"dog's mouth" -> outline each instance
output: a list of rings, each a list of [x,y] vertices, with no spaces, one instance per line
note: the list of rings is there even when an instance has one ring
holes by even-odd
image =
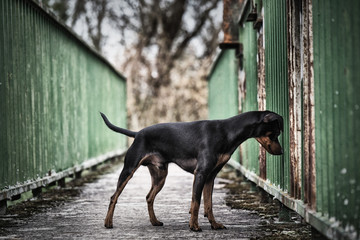
[[[273,155],[281,155],[283,154],[283,150],[280,144],[276,138],[276,141],[271,140],[269,137],[260,137],[255,139],[266,149],[266,151]]]

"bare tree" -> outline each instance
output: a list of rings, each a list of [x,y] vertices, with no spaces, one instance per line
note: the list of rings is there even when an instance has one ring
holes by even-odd
[[[128,77],[129,91],[128,90],[130,116],[135,128],[161,121],[177,121],[192,120],[197,117],[207,117],[203,112],[198,109],[206,109],[206,82],[204,83],[204,77],[209,66],[209,57],[213,56],[217,46],[218,34],[220,30],[220,23],[215,21],[211,13],[217,6],[220,0],[201,0],[197,1],[175,0],[163,0],[139,1],[135,4],[130,0],[125,0],[125,8],[133,10],[121,15],[122,21],[117,21],[123,24],[118,26],[122,33],[124,38],[128,37],[132,32],[136,33],[136,41],[131,42],[126,53],[127,56],[122,68]],[[182,89],[174,81],[174,77],[188,78],[182,80]],[[197,68],[184,74],[184,63],[188,69],[197,66]],[[197,40],[197,46],[189,48],[190,42]],[[191,97],[186,102],[183,97],[191,91]],[[191,81],[198,81],[204,84],[192,84]],[[199,94],[204,100],[199,104]],[[128,28],[132,30],[127,33]],[[193,106],[202,106],[198,108]]]
[[[206,109],[206,85],[205,76],[210,63],[209,59],[213,56],[217,47],[218,34],[220,30],[221,12],[216,11],[221,0],[126,0],[119,1],[112,0],[73,0],[72,4],[71,25],[75,26],[78,22],[82,21],[87,29],[87,37],[100,52],[107,39],[103,27],[105,22],[111,25],[113,30],[119,33],[119,43],[125,47],[124,54],[120,56],[120,69],[128,77],[128,105],[130,121],[135,128],[161,121],[171,121],[190,120],[197,117],[207,117],[202,109]],[[63,3],[69,1],[51,0],[55,2]],[[180,81],[174,79],[187,78]],[[191,105],[187,109],[185,105]]]
[[[42,4],[53,11],[63,22],[65,22],[70,18],[69,11],[69,7],[68,2],[64,1],[58,1],[46,0],[42,0]]]
[[[148,68],[146,79],[152,91],[153,95],[157,96],[158,90],[161,86],[167,86],[170,82],[170,72],[173,68],[176,60],[178,60],[193,39],[200,36],[201,33],[211,35],[210,39],[207,37],[202,39],[201,44],[205,45],[209,42],[213,41],[214,36],[214,32],[205,33],[203,30],[207,27],[211,27],[216,30],[219,26],[215,27],[209,13],[217,7],[219,0],[201,0],[197,1],[175,0],[170,1],[166,0],[140,1],[136,4],[130,0],[125,0],[128,8],[132,9],[129,15],[124,14],[120,17],[126,25],[119,26],[122,31],[130,26],[137,34],[137,40],[133,46],[136,50],[133,54],[137,57],[133,58],[136,61],[140,60],[144,67]],[[203,51],[209,55],[214,52],[205,46]],[[138,69],[135,63],[133,66]],[[129,63],[124,66],[128,67]]]
[[[88,36],[89,37],[94,47],[101,53],[102,45],[104,40],[104,36],[102,30],[104,19],[109,16],[108,13],[110,10],[108,7],[108,0],[76,0],[74,10],[72,17],[71,25],[74,26],[79,19],[84,15],[86,23]]]

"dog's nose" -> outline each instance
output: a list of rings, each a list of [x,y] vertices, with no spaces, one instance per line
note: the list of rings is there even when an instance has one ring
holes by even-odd
[[[284,153],[283,148],[278,149],[275,153],[272,154],[277,155],[282,155]]]

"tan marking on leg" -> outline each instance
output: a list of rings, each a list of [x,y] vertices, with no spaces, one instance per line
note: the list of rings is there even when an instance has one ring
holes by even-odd
[[[192,201],[191,217],[190,220],[189,225],[191,230],[194,231],[201,231],[203,230],[199,227],[198,220],[198,216],[200,204],[198,202],[194,201]]]
[[[212,210],[212,195],[213,181],[208,181],[210,182],[206,182],[203,190],[204,208],[204,217],[209,217],[209,212],[213,211]]]
[[[195,184],[197,171],[195,169],[194,173],[193,190],[191,206],[190,211],[191,216],[190,219],[189,226],[192,231],[202,231],[202,230],[199,226],[198,222],[198,218],[200,203],[196,201],[194,187]]]
[[[147,155],[141,159],[139,163],[136,167],[121,185],[121,186],[117,188],[111,199],[108,210],[107,215],[105,219],[105,224],[104,224],[106,228],[112,228],[113,226],[113,217],[115,208],[118,198],[122,192],[128,182],[132,177],[135,172],[147,159],[153,155]]]
[[[215,169],[220,166],[223,165],[228,162],[231,156],[232,155],[226,154],[222,154],[220,155],[219,155],[217,163],[215,167]]]
[[[155,197],[160,191],[164,185],[167,174],[167,169],[165,170],[161,170],[156,167],[157,166],[149,165],[148,167],[151,174],[152,180],[152,185],[151,189],[146,197],[148,207],[148,211],[150,219],[150,223],[151,222],[153,226],[162,226],[163,224],[162,222],[158,221],[155,215],[153,206]]]
[[[226,154],[224,154],[219,156],[217,163],[213,171],[215,171],[214,172],[213,176],[210,176],[210,179],[208,179],[204,186],[203,192],[204,202],[204,216],[207,217],[211,225],[212,229],[225,229],[225,226],[220,223],[216,222],[213,214],[212,203],[212,198],[214,182],[217,172],[220,171],[224,164],[230,159],[230,155]]]
[[[204,202],[204,216],[207,217],[211,225],[211,228],[216,230],[221,229],[226,229],[226,228],[223,224],[216,222],[215,218],[213,214],[212,203],[212,195],[213,191],[214,179],[211,180],[213,181],[209,181],[205,184],[203,192]]]
[[[108,228],[112,228],[113,226],[113,216],[115,208],[115,206],[117,202],[117,200],[127,183],[131,178],[136,169],[127,177],[127,178],[121,186],[119,187],[111,198],[111,199],[108,210],[107,215],[105,219],[105,227]]]

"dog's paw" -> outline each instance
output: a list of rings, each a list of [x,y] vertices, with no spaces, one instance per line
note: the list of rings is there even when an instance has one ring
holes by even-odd
[[[151,224],[154,226],[163,226],[163,222],[161,222],[157,220],[156,221],[152,221]]]
[[[191,231],[197,232],[201,232],[203,230],[197,225],[199,224],[194,224],[192,227],[191,225],[189,226]]]
[[[105,228],[109,228],[107,229],[113,228],[113,224],[112,221],[106,220],[108,219],[105,219],[105,223],[104,224]]]
[[[105,227],[106,228],[110,229],[113,228],[113,225],[111,224],[106,224],[104,225]]]
[[[211,228],[214,230],[219,230],[226,229],[226,228],[223,224],[219,223],[215,223],[217,222],[211,224]]]

